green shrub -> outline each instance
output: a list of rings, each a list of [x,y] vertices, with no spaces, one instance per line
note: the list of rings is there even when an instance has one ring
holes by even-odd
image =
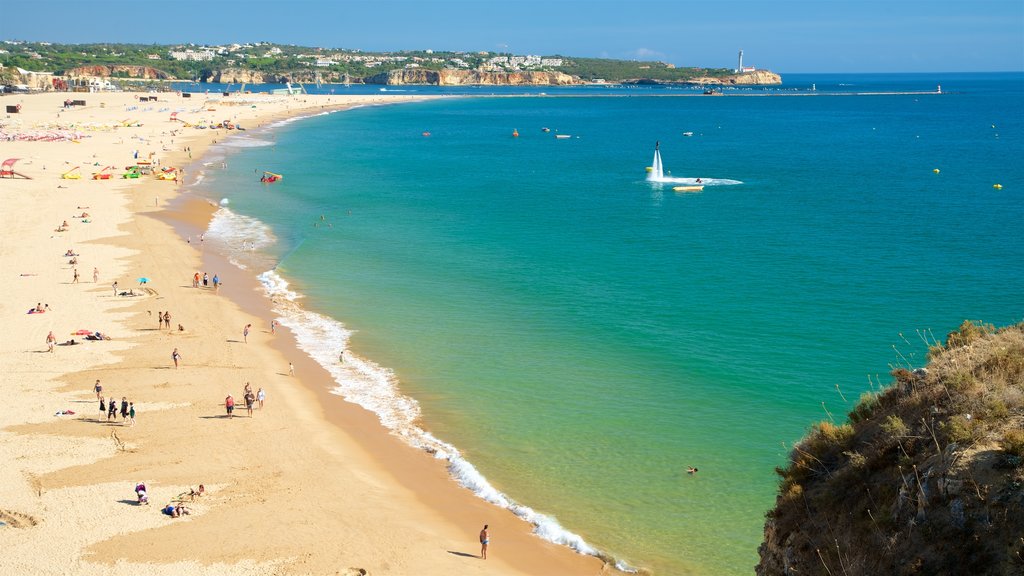
[[[909,428],[899,416],[890,414],[881,425],[881,429],[892,437],[906,437],[909,433]]]
[[[977,382],[976,376],[969,372],[961,371],[950,375],[944,382],[948,387],[958,392],[965,392],[971,389]]]
[[[1009,415],[1009,409],[1004,401],[998,398],[991,398],[985,403],[986,417],[1001,420],[1007,418]]]
[[[1024,457],[1024,430],[1015,429],[1013,430],[1008,430],[1004,435],[1001,442],[1004,451],[1014,456],[1020,457]]]
[[[842,454],[848,457],[850,465],[855,468],[865,468],[867,461],[866,457],[858,452],[854,451],[847,451]]]
[[[950,418],[945,422],[941,423],[940,428],[945,435],[947,442],[954,442],[960,444],[966,444],[980,439],[980,427],[974,419],[959,415]]]
[[[950,332],[947,336],[946,348],[953,348],[970,345],[973,342],[984,335],[993,333],[995,330],[992,325],[987,325],[979,321],[976,323],[969,320],[964,320],[957,331]]]
[[[877,394],[869,391],[862,394],[858,403],[848,416],[852,423],[857,423],[869,419],[873,414],[879,403]]]

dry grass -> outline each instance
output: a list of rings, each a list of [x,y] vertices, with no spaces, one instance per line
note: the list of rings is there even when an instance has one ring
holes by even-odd
[[[927,370],[914,372],[901,367],[892,372],[893,382],[881,392],[865,394],[850,413],[848,423],[837,425],[830,422],[818,422],[791,451],[788,467],[776,469],[781,478],[777,507],[769,513],[758,574],[783,574],[786,566],[796,574],[953,574],[957,573],[1024,574],[1023,542],[1018,546],[1005,546],[1024,533],[1024,379],[1024,323],[997,330],[979,322],[965,322],[940,345],[931,346]]]

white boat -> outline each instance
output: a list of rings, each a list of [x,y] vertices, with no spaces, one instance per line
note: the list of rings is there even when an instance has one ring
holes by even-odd
[[[687,132],[683,132],[683,136],[688,137],[694,136],[692,131],[685,131]]]
[[[571,138],[571,135],[559,134],[554,137],[557,139],[567,139]]]

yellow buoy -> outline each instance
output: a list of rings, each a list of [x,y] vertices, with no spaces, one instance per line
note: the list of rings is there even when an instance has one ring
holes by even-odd
[[[646,173],[647,172],[652,172],[653,169],[654,168],[649,166],[645,168]]]
[[[1004,187],[1002,185],[997,183],[998,184],[994,184],[993,187],[995,189],[1000,190]]]
[[[936,168],[932,171],[936,174],[939,174],[940,172],[940,170]]]

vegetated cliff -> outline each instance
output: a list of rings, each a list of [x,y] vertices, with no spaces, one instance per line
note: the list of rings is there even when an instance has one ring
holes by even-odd
[[[110,77],[124,75],[131,78],[148,79],[169,79],[170,75],[163,71],[147,66],[123,65],[89,65],[69,69],[64,72],[64,76],[71,78],[96,77]]]
[[[445,69],[439,70],[417,69],[392,70],[364,78],[363,83],[370,84],[401,85],[410,84],[420,84],[450,86],[465,85],[508,85],[512,86],[533,85],[566,85],[581,84],[579,78],[558,72],[531,71],[521,72],[488,72],[473,70]]]
[[[843,425],[819,422],[793,449],[788,467],[777,470],[782,479],[776,507],[768,513],[757,572],[759,576],[823,574],[842,575],[950,575],[957,574],[1024,575],[1024,323],[1000,329],[966,321],[941,344],[931,346],[927,369],[894,369],[894,382],[881,393],[866,393]]]
[[[781,75],[765,70],[756,70],[756,71],[719,77],[707,76],[692,79],[687,83],[694,84],[721,85],[778,85],[782,83]]]

